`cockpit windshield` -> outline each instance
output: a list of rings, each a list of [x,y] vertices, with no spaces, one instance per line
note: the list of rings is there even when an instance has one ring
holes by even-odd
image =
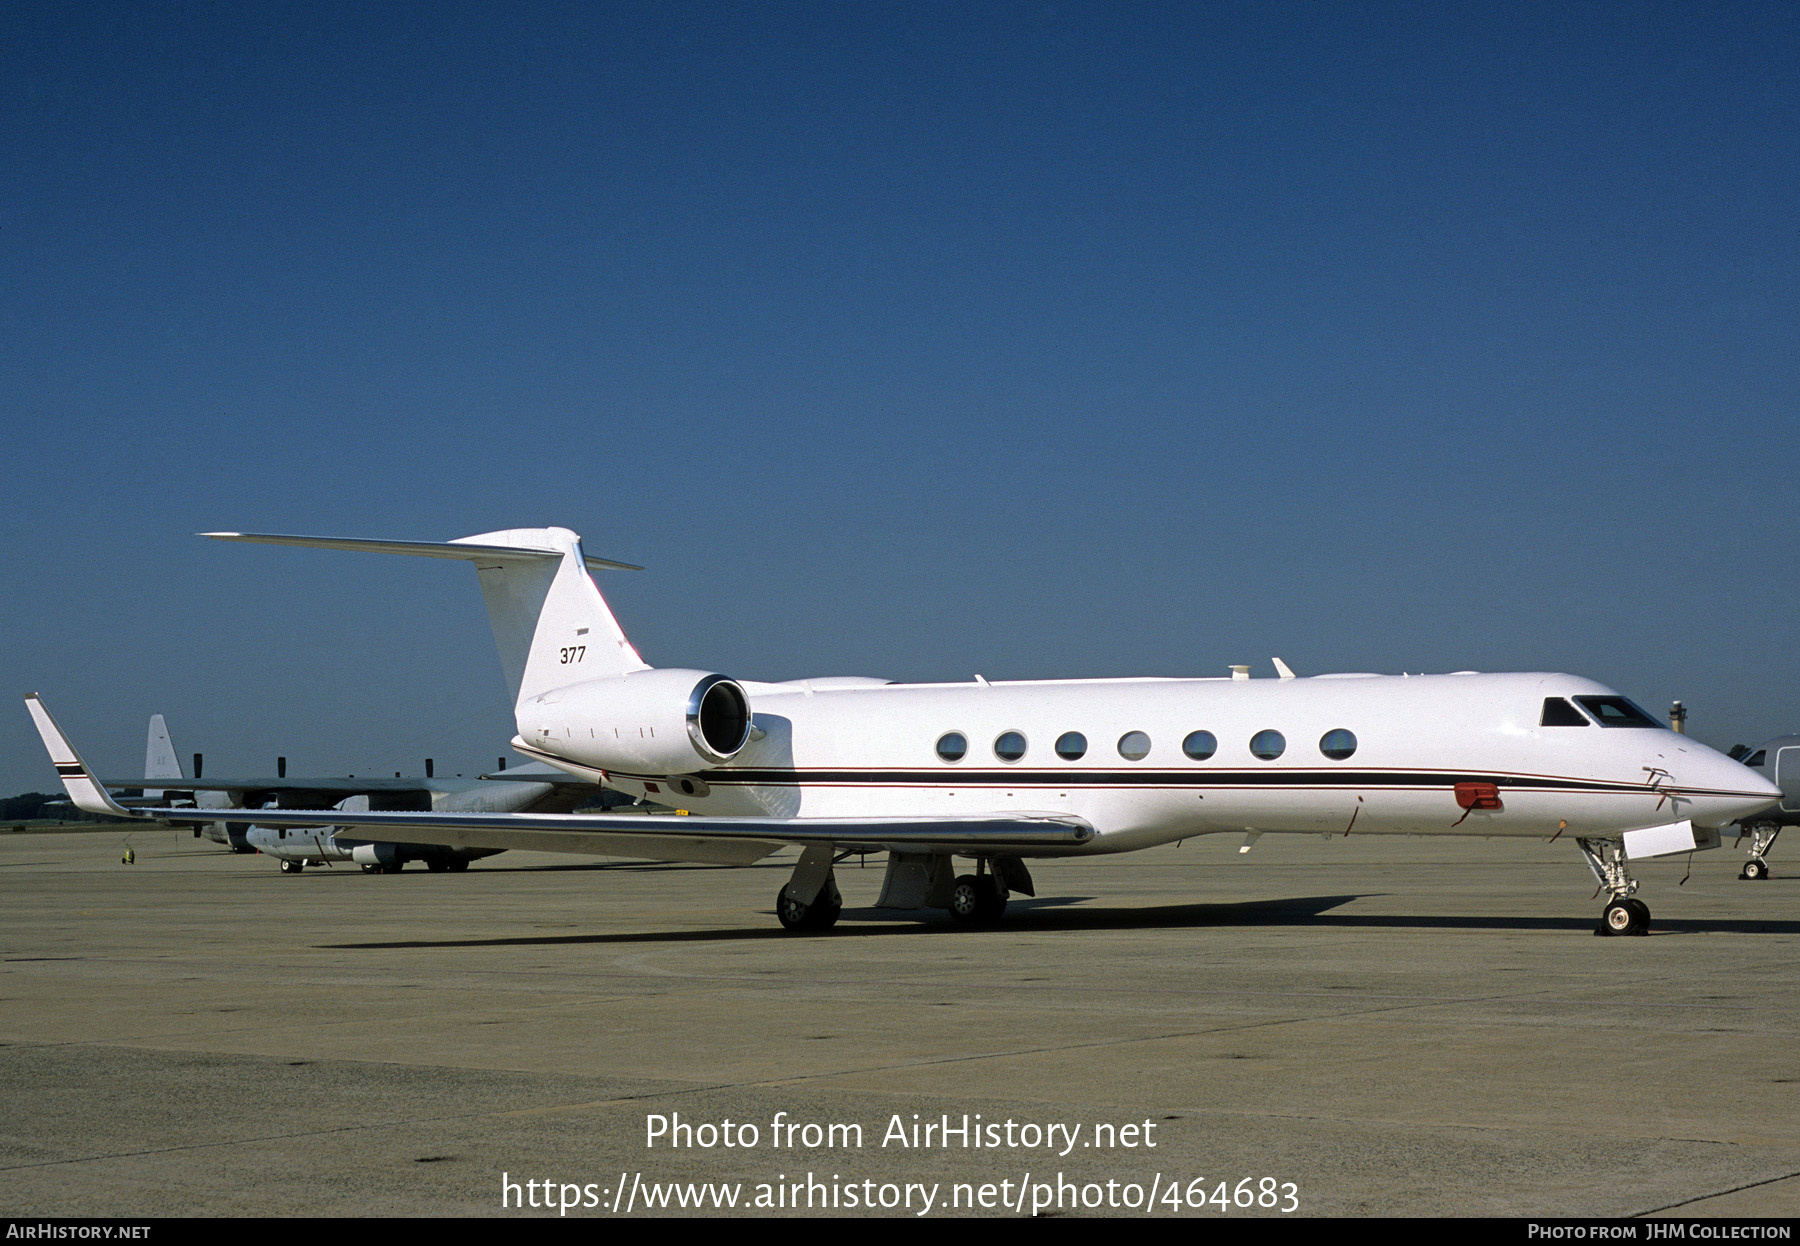
[[[1664,728],[1665,724],[1661,723],[1628,699],[1618,696],[1578,696],[1573,699],[1603,727],[1652,728]]]
[[[1585,727],[1590,725],[1588,719],[1567,700],[1560,697],[1548,697],[1543,704],[1540,725],[1548,727]]]

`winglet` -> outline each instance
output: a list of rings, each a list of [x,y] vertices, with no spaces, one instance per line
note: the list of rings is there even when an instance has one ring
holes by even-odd
[[[116,803],[108,794],[76,752],[37,694],[25,694],[24,700],[45,746],[69,796],[76,806],[87,812],[110,815],[121,820],[131,820],[139,816]]]

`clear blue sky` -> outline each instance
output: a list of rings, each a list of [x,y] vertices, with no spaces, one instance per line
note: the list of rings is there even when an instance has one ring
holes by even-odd
[[[760,679],[859,673],[903,679],[1213,673],[1278,654],[1298,670],[1566,669],[1610,682],[1659,712],[1684,697],[1699,737],[1722,746],[1800,727],[1795,455],[1800,439],[1800,8],[1787,4],[9,5],[0,11],[0,395],[8,486],[0,535],[0,689],[42,692],[98,766],[134,774],[152,711],[215,773],[268,771],[279,752],[299,774],[488,767],[513,729],[474,576],[459,564],[204,543],[190,534],[216,528],[438,540],[503,526],[563,525],[646,571],[601,580],[646,659]],[[56,782],[18,704],[0,716],[0,795]]]

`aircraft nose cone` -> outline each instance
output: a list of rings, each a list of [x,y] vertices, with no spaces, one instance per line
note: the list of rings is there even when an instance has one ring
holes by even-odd
[[[1720,824],[1748,817],[1767,809],[1781,799],[1782,791],[1764,775],[1729,758],[1718,754],[1705,769],[1700,786],[1709,792],[1705,803],[1710,816]]]

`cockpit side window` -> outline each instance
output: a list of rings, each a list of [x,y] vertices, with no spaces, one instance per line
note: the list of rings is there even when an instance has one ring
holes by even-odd
[[[1575,698],[1576,702],[1590,714],[1604,727],[1663,728],[1662,724],[1626,698],[1615,696],[1581,696]]]
[[[1761,768],[1765,765],[1766,757],[1766,750],[1758,749],[1753,755],[1743,761],[1743,764],[1748,767]]]
[[[1556,726],[1585,727],[1590,723],[1568,700],[1560,697],[1549,697],[1544,700],[1540,726]]]

